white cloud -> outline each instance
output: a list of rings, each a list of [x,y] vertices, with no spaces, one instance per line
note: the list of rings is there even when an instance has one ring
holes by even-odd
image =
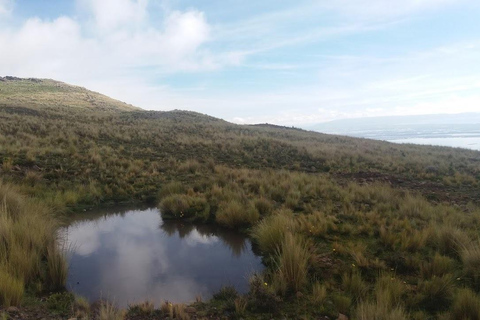
[[[85,32],[88,26],[80,21],[69,17],[61,17],[51,21],[35,18],[27,19],[19,29],[0,29],[0,69],[2,73],[28,77],[48,77],[81,84],[92,78],[100,78],[106,83],[132,77],[138,74],[134,69],[146,67],[164,72],[172,72],[182,70],[194,70],[216,68],[216,60],[200,47],[209,40],[210,28],[202,12],[190,10],[183,12],[176,11],[169,14],[158,28],[146,26],[139,29],[135,27],[127,28],[120,27],[105,34],[102,29],[94,33]],[[113,10],[112,17],[104,18],[102,13],[98,13],[99,9],[95,7],[92,13],[101,24],[112,28],[126,19],[127,15],[123,9]],[[139,24],[144,16],[141,12],[145,1],[136,2],[122,2],[125,10],[131,9]],[[98,5],[103,11],[108,7]],[[104,1],[95,1],[96,5]],[[109,5],[112,1],[106,1]]]
[[[13,0],[0,0],[0,17],[5,16],[7,16],[11,14],[13,7]]]
[[[132,26],[133,25],[140,24],[147,18],[147,12],[148,0],[100,0],[102,1],[94,0],[78,0],[79,6],[88,12],[91,13],[92,17],[98,28],[103,31],[110,31],[120,27]]]

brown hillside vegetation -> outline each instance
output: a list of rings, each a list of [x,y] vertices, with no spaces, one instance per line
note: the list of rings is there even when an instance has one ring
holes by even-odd
[[[132,201],[148,201],[159,205],[164,218],[215,223],[247,232],[262,251],[267,272],[252,277],[249,294],[242,296],[226,288],[207,303],[196,303],[197,316],[219,317],[226,312],[239,318],[294,318],[301,314],[306,318],[335,317],[341,312],[355,319],[480,319],[480,286],[479,211],[480,152],[450,148],[392,144],[385,142],[330,135],[270,125],[242,126],[197,113],[184,111],[156,112],[137,109],[88,91],[49,80],[3,78],[0,82],[0,172],[3,180],[52,210],[65,213],[86,206]],[[174,307],[182,314],[182,306],[162,306],[158,311],[144,305],[131,307],[126,317],[156,314],[159,318],[170,316]],[[30,277],[10,285],[29,289],[42,279],[43,271],[35,271]],[[17,290],[2,300],[19,302]]]

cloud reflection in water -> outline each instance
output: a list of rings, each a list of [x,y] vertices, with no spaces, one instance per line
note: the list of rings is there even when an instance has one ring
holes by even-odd
[[[260,258],[253,253],[250,241],[242,235],[234,232],[206,225],[194,225],[173,221],[163,222],[157,209],[128,211],[120,214],[90,216],[88,220],[77,220],[66,229],[67,241],[73,248],[67,285],[69,289],[92,300],[103,298],[111,299],[121,306],[150,299],[158,304],[164,300],[176,302],[186,302],[194,300],[195,296],[200,294],[204,298],[208,298],[223,285],[234,285],[240,292],[248,291],[248,275],[263,268]]]

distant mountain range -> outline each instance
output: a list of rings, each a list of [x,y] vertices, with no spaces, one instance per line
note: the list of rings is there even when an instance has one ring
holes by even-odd
[[[472,136],[476,136],[480,137],[480,113],[463,113],[459,114],[437,114],[427,115],[375,117],[336,120],[303,127],[309,130],[326,133],[385,140],[389,140],[402,139],[406,137],[421,137],[428,138],[433,137]]]

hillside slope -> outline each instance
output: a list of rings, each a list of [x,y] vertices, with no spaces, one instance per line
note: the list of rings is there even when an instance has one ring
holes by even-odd
[[[2,78],[0,82],[0,147],[1,173],[3,178],[18,183],[28,181],[27,187],[33,190],[60,184],[65,192],[87,186],[95,189],[96,198],[86,197],[75,191],[82,203],[153,198],[161,184],[173,178],[189,179],[189,173],[178,173],[177,166],[192,160],[201,163],[214,163],[236,168],[263,169],[284,169],[302,172],[327,174],[344,184],[350,181],[367,182],[379,181],[422,192],[433,200],[466,203],[470,201],[478,202],[480,197],[475,190],[480,174],[480,152],[448,148],[390,144],[385,142],[323,134],[296,129],[266,125],[254,126],[235,125],[209,116],[187,111],[158,112],[141,110],[85,89],[64,84],[51,80],[23,80]]]

